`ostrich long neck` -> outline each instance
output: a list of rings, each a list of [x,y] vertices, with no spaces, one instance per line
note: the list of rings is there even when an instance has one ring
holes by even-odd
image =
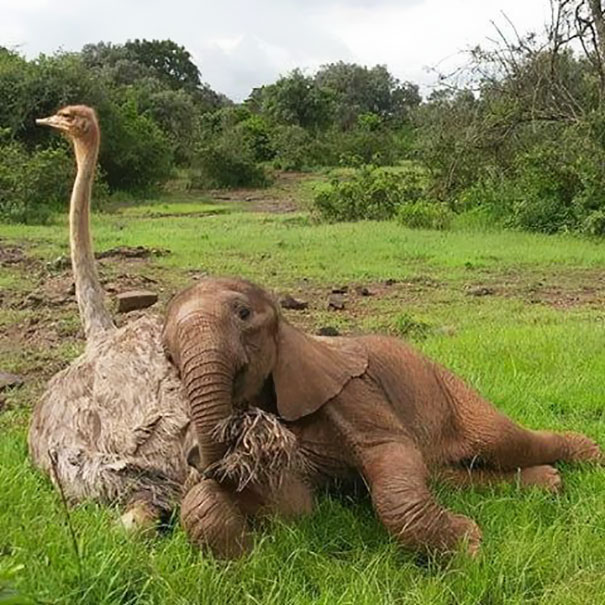
[[[72,192],[70,203],[70,237],[72,268],[75,281],[75,288],[79,311],[87,341],[93,340],[97,335],[114,328],[114,324],[104,304],[104,292],[99,280],[95,264],[90,231],[90,201],[99,145],[99,134],[94,132],[90,142],[74,141],[77,166],[77,173]]]

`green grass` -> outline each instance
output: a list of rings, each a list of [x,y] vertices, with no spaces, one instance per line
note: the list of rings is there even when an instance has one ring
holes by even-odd
[[[29,379],[26,389],[9,393],[8,409],[0,413],[0,599],[13,593],[16,602],[65,603],[112,603],[387,604],[585,604],[602,602],[605,586],[605,475],[602,469],[562,467],[565,490],[557,496],[510,487],[459,492],[438,488],[441,502],[476,519],[484,531],[483,549],[475,561],[460,555],[448,563],[424,562],[396,547],[373,516],[369,503],[320,495],[314,515],[289,526],[275,520],[257,530],[254,554],[237,563],[221,564],[191,548],[178,525],[158,537],[131,539],[115,526],[117,511],[88,503],[71,511],[80,556],[75,555],[61,500],[46,478],[37,473],[27,460],[26,429],[31,401],[41,393],[45,365],[62,364],[76,354],[81,342],[75,338],[74,308],[48,311],[4,309],[0,312],[0,332],[36,316],[49,323],[55,315],[65,344],[46,349],[43,343],[0,337],[0,368],[21,372]],[[374,330],[410,336],[421,349],[462,375],[510,415],[529,426],[585,431],[605,446],[605,316],[602,272],[605,267],[605,245],[590,240],[501,232],[492,233],[411,231],[392,223],[312,225],[304,214],[269,215],[252,213],[219,204],[223,214],[150,218],[151,213],[190,214],[213,208],[209,201],[180,200],[174,204],[164,201],[93,218],[96,249],[135,244],[172,250],[172,254],[141,264],[131,263],[126,270],[156,276],[168,289],[187,282],[189,270],[242,275],[311,301],[309,312],[290,314],[291,320],[311,328],[330,323],[350,332]],[[46,261],[68,251],[64,218],[49,227],[0,226],[0,240],[27,245],[27,253]],[[349,295],[344,313],[328,312],[324,306],[331,286],[365,284],[376,294],[366,298]],[[0,266],[0,288],[10,295],[19,296],[37,281],[31,270]],[[478,284],[495,286],[495,296],[468,296],[466,288]],[[593,294],[570,305],[556,304],[559,299],[587,293]],[[387,277],[401,281],[391,287],[381,284]],[[126,269],[107,266],[104,270],[118,273]]]

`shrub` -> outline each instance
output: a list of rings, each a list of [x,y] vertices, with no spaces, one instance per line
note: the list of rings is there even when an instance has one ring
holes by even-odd
[[[235,129],[235,134],[241,137],[242,142],[253,157],[254,161],[261,162],[270,160],[274,157],[275,153],[271,140],[269,132],[269,128],[265,119],[261,116],[255,115],[251,115],[250,117],[238,123]]]
[[[329,184],[316,192],[314,199],[314,207],[323,219],[334,221],[353,221],[366,219],[375,220],[384,220],[393,218],[402,204],[419,200],[423,193],[420,175],[415,171],[399,172],[389,171],[365,164],[348,180],[333,178]]]
[[[450,228],[453,216],[452,212],[444,203],[421,201],[399,205],[397,217],[398,222],[410,228],[445,230]]]
[[[512,170],[506,175],[496,173],[484,176],[460,195],[457,204],[459,209],[482,207],[486,208],[494,221],[505,226],[546,233],[581,230],[590,232],[598,229],[598,214],[590,222],[588,217],[601,209],[605,202],[599,187],[594,187],[601,179],[591,170],[592,158],[582,157],[573,147],[573,139],[565,146],[548,143],[537,146],[516,158]],[[598,159],[601,155],[595,150],[594,154]],[[588,171],[591,175],[586,177]]]
[[[269,178],[262,166],[258,165],[244,153],[238,153],[223,146],[217,145],[211,145],[200,149],[195,164],[196,175],[192,180],[192,186],[200,188],[222,188],[245,187],[263,187],[269,185]]]
[[[167,181],[173,170],[173,153],[171,143],[153,119],[139,112],[136,104],[132,99],[121,105],[114,105],[107,115],[102,116],[101,125],[103,132],[100,156],[100,162],[106,174],[109,187],[113,190],[122,190],[145,193],[154,190]]]
[[[283,126],[280,125],[275,128],[272,141],[275,154],[273,165],[282,170],[300,170],[312,167],[316,164],[315,148],[313,139],[307,130],[297,125]]]
[[[64,149],[48,149],[28,154],[23,147],[15,143],[11,143],[0,148],[0,217],[7,222],[46,223],[52,213],[68,198],[73,174],[73,162]]]
[[[587,216],[582,225],[582,231],[588,235],[597,236],[605,236],[605,211],[601,210],[596,210]]]
[[[64,147],[38,150],[28,154],[23,147],[14,142],[0,147],[0,219],[7,222],[46,223],[53,213],[65,208],[69,199],[75,170],[74,162],[70,152]],[[99,177],[95,186],[95,199],[104,199],[107,193],[105,185]]]
[[[431,330],[431,325],[421,320],[417,320],[407,313],[402,313],[395,317],[392,323],[392,329],[399,337],[406,338],[413,340],[423,340],[428,336]]]

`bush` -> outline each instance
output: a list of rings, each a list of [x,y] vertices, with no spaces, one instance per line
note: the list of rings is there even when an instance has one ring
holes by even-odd
[[[350,180],[333,178],[329,184],[316,192],[314,199],[314,206],[321,218],[332,221],[384,220],[393,218],[402,204],[419,200],[423,194],[422,179],[417,171],[399,172],[389,171],[369,165],[361,167]]]
[[[68,155],[65,149],[48,149],[28,154],[23,147],[15,143],[0,147],[0,218],[6,222],[46,223],[49,218],[69,196],[70,188],[73,176],[73,161]]]
[[[425,229],[446,230],[450,228],[453,216],[452,212],[444,203],[434,202],[419,201],[401,205],[398,210],[397,215],[398,222],[407,227],[412,228]]]
[[[396,316],[393,320],[392,325],[392,329],[399,337],[414,340],[423,340],[428,336],[431,330],[431,325],[421,320],[417,320],[407,313],[403,313]]]
[[[140,114],[134,100],[130,100],[119,106],[115,105],[108,115],[102,116],[101,123],[103,134],[100,156],[100,162],[107,176],[107,183],[112,190],[122,190],[138,193],[146,193],[157,188],[168,180],[172,172],[173,164],[173,156],[172,145],[160,128],[150,117]]]
[[[7,222],[46,223],[53,213],[66,208],[70,196],[75,170],[72,154],[64,147],[38,150],[30,154],[21,146],[14,142],[0,147],[0,219]],[[99,177],[95,186],[95,199],[105,199],[107,192],[104,184]]]
[[[605,211],[601,210],[597,210],[588,215],[584,221],[582,227],[582,231],[588,235],[597,236],[605,236]]]
[[[313,139],[307,130],[297,125],[291,125],[289,126],[277,126],[274,131],[272,141],[275,154],[273,165],[277,168],[283,170],[301,170],[313,167],[316,163],[316,158],[314,152],[315,148]]]
[[[195,164],[196,174],[192,180],[192,185],[197,188],[223,188],[246,187],[266,187],[269,183],[269,178],[262,166],[258,165],[244,153],[238,153],[219,145],[220,146],[207,146],[199,150]]]
[[[589,157],[574,149],[574,141],[571,137],[564,145],[549,143],[542,144],[517,157],[511,170],[507,175],[497,174],[484,176],[459,196],[457,207],[464,210],[476,207],[483,207],[488,211],[494,221],[504,226],[546,233],[569,231],[581,231],[597,234],[599,230],[599,213],[605,205],[605,198],[602,193],[603,188],[596,185],[603,180],[594,166],[604,159],[597,149],[592,150]]]

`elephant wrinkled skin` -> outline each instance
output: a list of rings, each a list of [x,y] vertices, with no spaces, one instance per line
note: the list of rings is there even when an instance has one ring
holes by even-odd
[[[205,510],[202,525],[191,538],[220,555],[231,556],[245,552],[248,542],[244,517],[267,509],[292,515],[310,510],[312,488],[325,479],[361,476],[368,487],[376,513],[389,532],[407,548],[449,553],[463,541],[471,554],[478,550],[482,534],[472,519],[452,513],[438,504],[427,485],[432,474],[457,485],[510,481],[557,490],[561,479],[551,464],[558,461],[601,461],[601,450],[595,442],[581,434],[528,430],[513,422],[452,373],[395,338],[374,335],[355,338],[324,338],[307,335],[286,322],[270,295],[247,281],[235,279],[207,279],[180,293],[169,305],[164,332],[165,346],[178,367],[190,400],[192,416],[197,430],[203,467],[216,461],[223,453],[221,444],[212,441],[212,428],[235,409],[253,404],[278,414],[296,435],[309,467],[308,477],[287,480],[278,493],[226,490],[207,478],[188,499]],[[204,501],[219,492],[222,505]],[[190,522],[189,510],[183,522]],[[237,535],[237,545],[229,543]]]

